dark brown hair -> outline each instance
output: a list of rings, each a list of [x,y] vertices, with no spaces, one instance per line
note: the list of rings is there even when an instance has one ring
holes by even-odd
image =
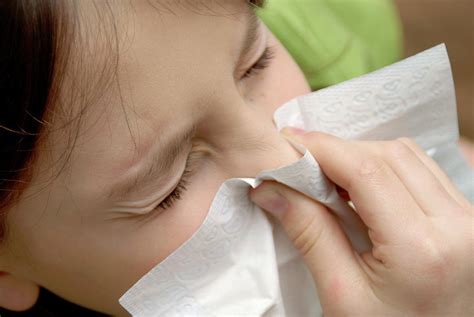
[[[0,243],[5,236],[5,211],[19,195],[29,177],[28,168],[32,160],[36,142],[41,131],[41,123],[48,101],[52,83],[55,63],[56,47],[55,7],[52,0],[35,1],[31,0],[0,0]]]
[[[60,23],[58,1],[50,0],[0,0],[0,244],[4,240],[6,233],[6,211],[18,198],[30,179],[35,158],[34,153],[45,125],[44,119],[49,104],[53,103],[54,93],[58,87],[54,87],[54,76],[58,73],[58,46],[67,47],[66,38],[59,35]],[[11,312],[0,308],[0,316],[102,316],[104,315],[91,311],[70,303],[41,288],[39,300],[31,310],[20,313]]]

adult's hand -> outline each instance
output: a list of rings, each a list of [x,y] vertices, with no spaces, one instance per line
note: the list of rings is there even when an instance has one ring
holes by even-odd
[[[474,316],[474,239],[473,235],[474,215],[473,206],[457,189],[432,159],[410,139],[374,142],[347,141],[322,133],[303,133],[285,128],[285,134],[298,143],[305,145],[317,159],[326,175],[335,183],[347,191],[361,219],[367,226],[373,248],[370,252],[359,254],[353,250],[347,238],[333,215],[325,207],[311,199],[281,184],[266,181],[250,193],[251,199],[263,209],[277,217],[281,222],[291,240],[303,256],[313,276],[318,289],[323,310],[326,316]]]

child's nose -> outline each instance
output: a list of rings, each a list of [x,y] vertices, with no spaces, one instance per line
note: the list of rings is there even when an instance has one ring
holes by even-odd
[[[250,109],[241,109],[238,114],[234,112],[232,123],[229,127],[230,132],[227,137],[226,147],[224,151],[225,155],[226,169],[230,173],[229,177],[253,177],[263,170],[273,169],[287,165],[297,160],[302,156],[276,128],[271,117],[264,113]]]

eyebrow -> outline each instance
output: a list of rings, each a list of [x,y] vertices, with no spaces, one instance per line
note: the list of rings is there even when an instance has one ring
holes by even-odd
[[[159,184],[165,177],[169,175],[177,157],[184,152],[194,136],[196,131],[196,126],[193,126],[169,139],[152,152],[161,154],[150,155],[141,170],[130,178],[115,186],[108,194],[108,198],[117,197],[122,197],[138,186],[144,187],[152,183]],[[259,25],[260,21],[250,3],[246,14],[247,26],[238,57],[237,64],[248,54],[259,37]],[[255,1],[251,4],[258,6],[263,6],[264,1]]]

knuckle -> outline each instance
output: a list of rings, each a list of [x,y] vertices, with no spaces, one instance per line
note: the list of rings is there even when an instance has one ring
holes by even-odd
[[[449,282],[449,279],[452,274],[453,266],[454,262],[452,253],[446,245],[441,244],[430,238],[424,238],[423,240],[419,240],[409,246],[414,249],[410,256],[404,259],[404,267],[410,270],[408,274],[400,279],[405,282],[409,280],[413,287],[413,291],[418,294],[425,301],[431,301],[443,295]]]
[[[312,217],[312,218],[305,227],[302,228],[299,233],[294,237],[293,242],[297,250],[299,250],[303,257],[307,255],[313,250],[320,240],[323,234],[324,230],[324,226],[318,224],[317,217]]]
[[[365,180],[372,179],[378,177],[382,172],[385,168],[385,163],[381,158],[372,156],[371,157],[367,157],[363,159],[362,160],[359,167],[358,171],[358,175],[363,179]]]
[[[408,146],[413,147],[418,147],[418,146],[414,139],[406,137],[400,137],[402,138],[398,138],[397,141],[401,142]]]
[[[389,253],[386,246],[381,244],[378,244],[373,246],[372,253],[373,256],[376,260],[385,265],[387,263],[386,259],[388,258],[389,254]]]
[[[413,154],[409,146],[400,139],[397,139],[397,140],[389,142],[386,147],[386,155],[391,159],[398,160],[402,160],[406,159]]]
[[[452,257],[451,252],[434,241],[430,239],[426,239],[421,243],[417,246],[417,252],[421,259],[420,263],[422,267],[428,278],[434,277],[439,281],[443,280],[447,274],[452,263]]]
[[[453,206],[452,209],[451,213],[454,215],[465,215],[471,213],[473,209],[472,206],[468,206],[467,204],[461,204],[459,205],[457,204]]]

